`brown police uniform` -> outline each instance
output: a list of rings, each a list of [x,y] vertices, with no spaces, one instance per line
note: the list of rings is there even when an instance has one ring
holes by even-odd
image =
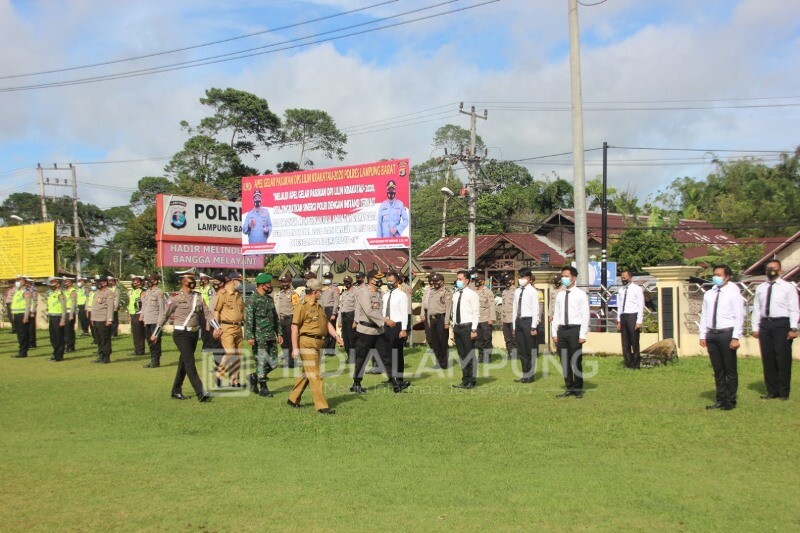
[[[232,290],[228,285],[217,294],[214,310],[222,329],[221,343],[225,353],[217,371],[217,378],[222,379],[227,370],[231,386],[238,386],[240,382],[240,351],[243,338],[244,304],[242,295],[239,290]]]
[[[478,350],[478,357],[483,359],[484,362],[488,362],[492,348],[492,337],[493,325],[488,323],[496,321],[496,306],[493,292],[484,285],[476,290],[479,297],[479,313],[478,336],[475,343]]]
[[[516,290],[515,285],[511,285],[502,291],[502,309],[501,316],[503,331],[504,341],[509,359],[513,356],[515,345],[513,321],[514,323],[513,310],[514,298]]]
[[[425,324],[426,339],[437,360],[438,365],[444,368],[448,367],[449,355],[449,336],[448,329],[452,306],[452,293],[443,285],[440,289],[436,290],[431,287],[424,294],[422,299],[421,318]]]
[[[328,330],[328,318],[323,307],[318,303],[305,302],[298,306],[294,313],[292,323],[298,327],[298,347],[303,367],[303,371],[297,378],[288,400],[297,405],[305,389],[310,385],[313,399],[316,410],[327,409],[328,404],[324,394],[323,380],[320,368],[320,351],[323,347]]]
[[[91,317],[97,335],[98,353],[97,363],[109,363],[112,351],[111,336],[111,324],[113,321],[113,316],[115,300],[112,291],[107,287],[95,291],[91,311]]]
[[[160,360],[162,353],[161,336],[156,334],[156,342],[151,341],[151,337],[153,336],[156,329],[163,318],[166,306],[166,298],[164,292],[156,285],[142,292],[141,299],[142,306],[139,318],[144,323],[145,329],[145,333],[149,348],[151,359],[149,366],[152,368],[160,366]]]

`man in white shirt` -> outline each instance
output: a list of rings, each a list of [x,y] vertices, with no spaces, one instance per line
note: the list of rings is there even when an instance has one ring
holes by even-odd
[[[387,320],[383,334],[386,343],[389,347],[391,355],[391,368],[390,376],[402,382],[404,367],[404,347],[407,336],[408,316],[408,296],[398,284],[399,274],[391,272],[386,275],[387,290],[383,295],[382,311]]]
[[[790,390],[792,355],[792,342],[797,336],[798,321],[800,317],[798,306],[798,292],[794,286],[780,278],[781,264],[779,260],[773,259],[765,264],[768,282],[760,285],[756,290],[751,320],[753,336],[759,340],[764,376],[767,392],[761,399],[775,399],[788,400]]]
[[[620,275],[623,287],[619,289],[617,295],[618,315],[617,326],[621,334],[622,346],[625,367],[631,369],[639,369],[641,361],[640,348],[640,336],[643,318],[644,300],[644,295],[642,287],[632,282],[632,272],[626,268]]]
[[[558,292],[554,307],[552,326],[554,334],[553,339],[560,354],[565,383],[566,391],[557,397],[565,398],[571,396],[578,398],[583,398],[582,346],[586,341],[589,328],[590,312],[588,297],[584,291],[576,287],[578,271],[575,267],[569,266],[563,268],[561,272],[561,283],[564,289]]]
[[[716,400],[714,404],[708,405],[707,409],[731,410],[735,408],[738,385],[737,357],[736,352],[739,347],[739,339],[742,333],[744,314],[744,301],[738,287],[729,281],[732,275],[730,267],[726,265],[718,265],[713,268],[713,288],[705,293],[702,306],[699,334],[700,346],[708,349],[709,355],[714,373],[716,388]]]
[[[517,357],[522,361],[522,378],[514,380],[519,383],[533,383],[535,371],[536,373],[538,349],[536,342],[538,333],[539,305],[538,291],[532,283],[536,280],[529,268],[521,268],[518,273],[518,287],[515,292],[512,307],[513,331],[517,353]]]
[[[456,290],[452,297],[452,320],[454,339],[462,369],[462,382],[453,388],[473,389],[476,385],[477,368],[476,364],[475,343],[479,319],[479,296],[470,286],[470,275],[466,270],[462,270],[457,273]]]

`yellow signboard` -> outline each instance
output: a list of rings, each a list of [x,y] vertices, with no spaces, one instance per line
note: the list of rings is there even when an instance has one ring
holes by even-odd
[[[0,279],[12,279],[19,275],[24,275],[30,277],[47,277],[55,275],[55,226],[53,222],[0,228]]]

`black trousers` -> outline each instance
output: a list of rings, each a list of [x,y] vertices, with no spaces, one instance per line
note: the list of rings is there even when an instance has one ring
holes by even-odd
[[[61,326],[61,315],[56,316],[48,316],[50,342],[53,349],[53,357],[57,360],[63,360],[65,349],[65,326]]]
[[[161,344],[162,340],[162,335],[158,336],[155,342],[150,339],[155,331],[158,324],[145,324],[145,330],[151,358],[151,363],[155,365],[160,365],[160,360],[162,353],[162,348]]]
[[[279,319],[280,328],[282,332],[283,340],[281,347],[284,358],[289,368],[294,368],[296,364],[294,359],[291,355],[292,348],[291,343],[291,327],[293,318],[290,314]]]
[[[636,329],[636,323],[637,313],[626,313],[619,316],[622,349],[625,367],[633,369],[639,369],[641,364],[640,343],[640,330]]]
[[[74,351],[75,349],[76,336],[75,333],[75,324],[76,320],[74,315],[68,315],[69,319],[65,322],[65,329],[64,342],[66,351]]]
[[[517,356],[520,360],[522,364],[523,378],[532,378],[536,372],[538,360],[538,348],[536,343],[537,337],[530,334],[533,321],[532,317],[519,317],[515,323],[515,344],[517,352]]]
[[[354,318],[354,312],[343,312],[341,315],[341,330],[344,348],[348,356],[349,361],[354,361],[354,352],[355,348],[353,340],[353,336],[354,330],[352,329]]]
[[[477,337],[475,341],[475,345],[479,359],[488,362],[490,358],[492,350],[492,331],[493,327],[487,322],[479,322],[477,329]]]
[[[401,323],[396,321],[395,326],[391,327],[385,326],[383,335],[384,341],[388,346],[390,351],[390,367],[386,368],[391,370],[391,377],[398,378],[403,378],[404,366],[404,353],[405,339],[400,337],[401,330]]]
[[[131,317],[130,322],[134,348],[134,355],[145,355],[145,343],[146,329],[144,323],[139,319],[141,315],[135,314]]]
[[[13,321],[18,342],[18,355],[23,356],[27,356],[30,345],[30,328],[23,322],[24,318],[24,313],[13,314]]]
[[[443,368],[447,368],[449,364],[449,338],[448,331],[444,326],[446,319],[444,314],[434,314],[426,317],[425,325],[426,337],[428,344],[433,352],[439,366]]]
[[[729,347],[732,337],[732,331],[716,333],[707,332],[706,342],[714,374],[716,390],[716,402],[735,406],[738,386],[738,376],[736,351]]]
[[[173,333],[173,339],[175,344],[179,351],[179,357],[177,370],[174,382],[172,388],[172,394],[181,394],[184,380],[187,376],[198,398],[204,393],[203,384],[198,374],[195,361],[195,353],[198,341],[198,336],[197,332],[183,331],[178,330]]]
[[[28,330],[29,348],[37,348],[37,340],[36,317],[37,313],[32,312],[29,318],[28,326]]]
[[[82,333],[84,334],[88,333],[89,327],[89,320],[86,314],[85,304],[77,306],[78,312],[78,322]]]
[[[354,383],[360,383],[363,378],[364,368],[369,358],[377,356],[376,365],[381,365],[389,378],[392,379],[391,370],[392,366],[391,359],[391,348],[385,336],[381,334],[377,335],[372,335],[359,333],[356,343],[354,378]]]
[[[112,336],[118,336],[119,320],[119,311],[114,311],[113,314],[112,324],[111,328]]]
[[[6,304],[6,316],[9,317],[9,320],[11,324],[11,334],[16,334],[17,330],[16,328],[16,324],[14,320],[14,315],[11,311],[11,306],[10,304]]]
[[[331,335],[326,335],[324,346],[325,353],[330,354],[334,353],[336,345],[335,338],[330,336]],[[329,318],[329,322],[331,322],[335,331],[336,325],[336,320],[334,316],[332,319],[333,307],[324,307],[325,315]]]
[[[459,357],[462,370],[462,384],[476,384],[477,371],[475,342],[471,337],[471,327],[469,324],[465,325],[454,325],[453,326],[455,344]]]
[[[106,325],[106,322],[100,321],[93,321],[93,326],[96,333],[99,359],[105,361],[110,362],[110,356],[112,352],[111,335],[111,325]]]
[[[513,323],[509,322],[504,322],[502,327],[504,342],[508,357],[511,358],[514,356],[515,344],[515,340]]]
[[[765,383],[769,395],[788,398],[790,393],[792,354],[792,340],[787,338],[790,329],[789,318],[761,319],[759,330],[759,340]]]
[[[562,326],[558,328],[557,336],[558,340],[557,349],[560,354],[566,389],[570,392],[582,392],[583,388],[582,357],[582,345],[578,342],[580,330],[580,326]]]

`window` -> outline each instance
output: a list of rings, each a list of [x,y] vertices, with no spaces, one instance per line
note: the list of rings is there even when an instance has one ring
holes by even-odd
[[[550,262],[550,254],[548,253],[542,253],[540,256],[540,262],[543,264],[549,264]]]

